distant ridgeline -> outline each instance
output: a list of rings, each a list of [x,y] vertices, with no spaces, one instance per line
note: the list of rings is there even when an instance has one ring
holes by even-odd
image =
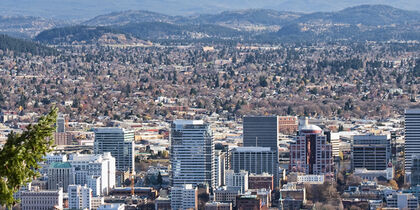
[[[40,55],[42,56],[58,54],[56,53],[58,52],[54,49],[34,42],[16,38],[10,37],[6,35],[0,34],[0,50],[4,51],[8,51],[7,50],[16,52],[21,53],[30,53],[34,55]]]

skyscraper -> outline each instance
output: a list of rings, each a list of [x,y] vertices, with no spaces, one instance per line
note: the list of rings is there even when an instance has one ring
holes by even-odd
[[[200,120],[174,120],[171,126],[171,141],[170,152],[171,160],[170,158],[172,169],[171,180],[172,186],[181,186],[184,184],[191,184],[195,185],[200,184],[207,184],[210,186],[214,186],[215,182],[214,180],[215,176],[214,161],[214,143],[211,130],[209,125]]]
[[[365,168],[369,170],[385,170],[390,160],[390,144],[389,138],[385,135],[379,135],[377,136],[373,135],[357,135],[353,137],[352,152],[352,169],[359,168]]]
[[[95,154],[102,154],[106,152],[110,152],[115,159],[116,163],[116,171],[129,171],[131,172],[134,168],[134,132],[126,130],[122,128],[97,128],[93,130],[95,133],[94,150]]]
[[[295,139],[295,142],[290,144],[290,161],[289,170],[293,172],[301,172],[307,174],[321,174],[332,175],[333,171],[332,145],[327,142],[327,136],[323,134],[323,132],[321,128],[315,125],[308,125],[308,122],[306,118],[304,125],[301,126],[298,134]]]
[[[68,199],[69,209],[91,209],[92,207],[92,190],[85,185],[86,186],[76,185],[69,185],[68,188]]]
[[[411,172],[412,162],[412,156],[418,154],[420,154],[420,109],[413,109],[409,110],[405,110],[405,171],[407,172]]]
[[[171,209],[175,210],[194,209],[198,209],[198,191],[197,186],[193,186],[192,184],[184,184],[186,185],[175,186],[177,187],[172,187],[171,192]]]
[[[272,150],[278,153],[278,130],[279,128],[278,123],[279,121],[277,116],[247,116],[243,118],[243,143],[244,147],[268,147]]]
[[[271,150],[269,147],[238,147],[233,149],[229,153],[229,168],[233,170],[238,173],[242,170],[248,171],[250,173],[259,174],[268,173],[274,176],[274,182],[275,187],[279,187],[278,172],[278,160],[276,152]]]
[[[48,189],[51,190],[56,190],[60,188],[64,188],[64,192],[67,192],[67,187],[75,183],[75,176],[74,169],[69,162],[54,162],[49,166],[48,171]]]

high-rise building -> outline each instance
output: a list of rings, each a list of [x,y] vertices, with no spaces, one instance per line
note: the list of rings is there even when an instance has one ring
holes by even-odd
[[[226,152],[225,152],[221,150],[215,150],[215,156],[214,160],[215,160],[214,166],[215,170],[215,187],[219,187],[224,185],[225,183],[225,178],[226,160]]]
[[[115,159],[116,163],[116,171],[134,171],[134,132],[126,130],[122,128],[97,128],[94,130],[95,134],[94,149],[95,154],[102,154],[106,152],[110,152]]]
[[[198,209],[198,192],[197,187],[192,185],[193,184],[187,184],[185,185],[177,186],[171,188],[171,209],[175,210],[194,209]]]
[[[385,170],[390,160],[391,155],[390,148],[390,141],[387,135],[356,135],[353,137],[352,152],[352,169],[359,168],[365,168],[369,170]]]
[[[22,210],[42,210],[59,209],[63,209],[63,190],[64,189],[60,188],[58,190],[46,191],[25,191],[21,192],[21,206]]]
[[[409,110],[405,110],[405,171],[407,172],[411,172],[412,160],[412,156],[418,154],[420,154],[420,109],[413,109]]]
[[[266,173],[270,174],[274,176],[274,187],[279,187],[278,172],[278,157],[276,152],[272,150],[268,147],[238,147],[233,149],[229,153],[229,168],[236,172],[240,172],[242,170],[248,171],[249,173],[260,174]]]
[[[244,147],[268,147],[272,150],[278,153],[278,148],[279,142],[278,144],[279,135],[278,130],[279,128],[278,123],[279,121],[277,116],[247,116],[243,118],[243,143]]]
[[[308,122],[306,118],[304,125],[300,128],[299,133],[295,138],[295,142],[290,144],[290,159],[289,170],[293,172],[301,172],[307,174],[323,174],[332,176],[334,171],[333,164],[332,150],[332,146],[327,140],[327,136],[323,134],[323,132],[321,128],[315,125],[308,125]]]
[[[104,152],[106,153],[93,155],[89,154],[77,154],[71,155],[68,161],[72,165],[74,169],[75,179],[75,184],[80,185],[84,185],[86,184],[92,187],[95,192],[95,196],[107,195],[111,189],[115,187],[116,167],[115,161],[116,162],[114,157],[112,157],[110,152]],[[100,176],[100,182],[99,191],[96,190],[93,185],[98,182],[97,178],[92,178],[92,176],[96,177]],[[96,180],[89,180],[94,179]]]
[[[69,209],[91,209],[92,207],[91,203],[92,201],[92,190],[85,185],[86,186],[76,185],[69,185],[68,188],[68,201]]]
[[[411,177],[411,186],[415,186],[420,185],[420,154],[416,155],[413,155],[412,158]]]
[[[214,166],[214,143],[211,130],[209,125],[200,120],[174,120],[171,126],[171,135],[170,158],[172,169],[171,180],[172,186],[181,186],[185,184],[191,184],[195,185],[200,184],[208,184],[208,186],[214,186],[215,171]]]
[[[270,190],[274,189],[273,182],[273,175],[266,173],[262,173],[264,174],[250,174],[248,178],[248,185],[249,189],[270,189]]]
[[[75,183],[75,175],[74,169],[69,162],[55,162],[51,164],[50,165],[48,169],[48,189],[51,190],[58,190],[59,188],[63,188],[65,193],[66,191],[67,193],[67,187]]]
[[[59,116],[58,118],[57,116],[56,125],[56,132],[58,133],[62,133],[66,132],[65,127],[65,118],[63,116]]]
[[[214,201],[219,202],[228,203],[232,203],[233,206],[236,206],[236,198],[240,193],[240,191],[236,189],[229,189],[228,187],[224,186],[214,190]]]
[[[232,189],[239,190],[241,194],[245,193],[248,189],[248,172],[243,170],[239,171],[240,172],[235,172],[232,170],[227,170],[226,173],[226,186],[230,189]]]

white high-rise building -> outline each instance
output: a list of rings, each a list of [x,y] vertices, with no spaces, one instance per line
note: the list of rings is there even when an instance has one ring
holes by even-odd
[[[86,186],[76,185],[69,185],[68,188],[68,204],[70,209],[90,209],[92,208],[91,204],[92,200],[92,190],[85,185]]]
[[[64,154],[48,154],[43,158],[45,159],[44,164],[49,165],[54,162],[66,162],[67,160],[67,156]]]
[[[75,174],[74,169],[70,163],[66,162],[55,162],[51,164],[50,165],[48,169],[48,189],[51,190],[56,190],[60,188],[64,188],[64,192],[67,192],[67,187],[70,185],[75,183]]]
[[[89,176],[87,179],[87,186],[92,189],[92,195],[95,196],[101,196],[101,176]]]
[[[25,191],[21,192],[21,206],[22,210],[42,210],[59,209],[63,209],[63,190],[64,189],[60,188],[58,190],[48,191]]]
[[[134,132],[126,130],[122,128],[95,128],[94,130],[95,134],[94,149],[95,154],[102,154],[106,152],[110,152],[115,159],[116,163],[116,170],[121,172],[130,171],[134,170]]]
[[[226,186],[230,189],[234,189],[239,190],[241,194],[244,194],[248,189],[248,172],[243,170],[237,173],[232,170],[227,170],[226,173]]]
[[[215,187],[219,187],[224,185],[225,183],[225,177],[226,161],[227,153],[221,150],[215,150],[215,156],[214,160],[215,160],[214,166],[215,170]]]
[[[172,171],[171,178],[172,186],[181,186],[184,184],[191,184],[195,185],[200,184],[208,184],[210,187],[214,185],[215,170],[214,167],[214,143],[211,130],[209,125],[200,120],[175,120],[171,126],[171,144],[170,151]]]
[[[198,209],[198,192],[197,187],[190,184],[186,184],[186,185],[179,186],[171,188],[171,209],[175,210],[194,209]]]
[[[96,196],[104,195],[108,195],[109,191],[115,186],[116,169],[115,165],[115,158],[110,155],[112,153],[106,152],[100,155],[88,155],[76,154],[69,157],[69,163],[74,167],[75,171],[75,184],[82,185],[89,184],[88,180],[93,176],[100,176],[100,191],[96,192]],[[94,180],[90,184],[92,187]]]
[[[412,156],[420,154],[420,109],[412,109],[410,110],[405,110],[405,170],[406,172],[411,173],[412,161]]]

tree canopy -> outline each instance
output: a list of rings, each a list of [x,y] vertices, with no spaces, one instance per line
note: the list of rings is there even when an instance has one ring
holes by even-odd
[[[7,141],[3,148],[0,151],[0,178],[0,205],[9,207],[17,203],[18,201],[14,199],[13,194],[19,190],[21,186],[26,185],[38,176],[39,162],[43,161],[43,157],[52,150],[54,140],[52,136],[55,129],[55,125],[57,116],[57,109],[52,109],[48,114],[39,118],[37,124],[28,125],[22,133],[11,132],[8,136]]]

